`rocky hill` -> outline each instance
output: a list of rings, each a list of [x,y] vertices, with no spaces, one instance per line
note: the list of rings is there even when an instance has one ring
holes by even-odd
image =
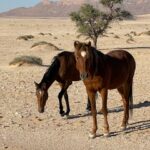
[[[64,17],[68,16],[70,12],[78,10],[83,3],[89,3],[95,6],[96,7],[98,7],[99,0],[62,0],[56,1],[42,0],[41,2],[36,5],[32,7],[27,8],[23,7],[10,10],[6,12],[1,13],[0,16],[3,17],[13,16],[20,17]],[[123,7],[130,12],[135,15],[146,14],[150,13],[150,0],[124,0]]]

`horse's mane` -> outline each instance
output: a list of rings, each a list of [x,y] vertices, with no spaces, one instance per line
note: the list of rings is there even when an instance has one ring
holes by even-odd
[[[65,57],[66,61],[69,60],[71,55],[70,54],[74,55],[73,52],[65,51],[64,51],[60,53],[56,56],[57,58],[64,57]]]
[[[52,80],[56,75],[56,74],[58,71],[60,64],[58,57],[59,56],[57,56],[53,57],[53,58],[50,65],[44,74],[42,79],[40,83],[40,85],[43,83],[50,83]]]
[[[71,64],[71,61],[69,61],[71,54],[70,56],[71,52],[73,56],[73,52],[64,51],[60,53],[53,57],[53,58],[50,65],[44,74],[42,79],[40,83],[40,86],[43,82],[47,83],[51,83],[53,79],[54,80],[55,80],[57,75],[58,75],[58,71],[60,67],[60,58],[63,57],[64,57],[64,58],[66,62],[70,62]],[[72,61],[74,61],[73,59]]]
[[[99,72],[100,68],[102,71],[104,67],[105,58],[105,54],[104,54],[100,51],[95,48],[96,47],[91,46],[90,49],[91,60],[90,64],[90,68],[92,68],[92,69],[91,73],[92,71],[94,76],[95,75]]]

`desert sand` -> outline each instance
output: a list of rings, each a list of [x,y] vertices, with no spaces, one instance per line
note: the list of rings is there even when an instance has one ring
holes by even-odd
[[[71,110],[70,119],[63,118],[59,115],[58,102],[57,96],[60,89],[56,81],[49,89],[49,98],[47,102],[46,108],[43,114],[38,113],[35,92],[34,81],[40,82],[47,67],[37,66],[23,66],[19,67],[13,66],[9,66],[9,62],[13,60],[16,57],[21,55],[36,56],[41,57],[44,65],[49,65],[54,56],[61,52],[46,46],[41,46],[34,48],[30,47],[35,43],[41,41],[46,41],[52,43],[63,50],[74,51],[73,42],[76,40],[85,41],[83,37],[79,39],[77,37],[76,25],[67,18],[55,18],[43,19],[27,18],[23,19],[7,18],[0,18],[0,150],[6,149],[13,150],[115,150],[128,150],[146,150],[150,149],[150,36],[143,33],[149,31],[150,31],[150,15],[138,16],[135,20],[131,20],[113,23],[112,28],[109,29],[105,37],[99,38],[98,43],[98,48],[105,53],[115,48],[123,48],[130,52],[135,58],[137,65],[134,81],[134,104],[133,117],[130,118],[128,127],[126,131],[121,131],[120,127],[123,116],[121,97],[116,90],[109,91],[108,102],[109,115],[108,116],[111,136],[108,138],[103,137],[103,115],[99,114],[97,115],[98,121],[98,126],[97,137],[94,139],[89,139],[88,134],[92,126],[92,120],[91,116],[86,114],[85,108],[86,108],[87,95],[82,81],[74,82],[68,90]],[[18,37],[23,35],[32,35],[35,37],[27,41],[23,40],[17,40]],[[99,95],[97,102],[97,110],[101,109],[101,99]]]

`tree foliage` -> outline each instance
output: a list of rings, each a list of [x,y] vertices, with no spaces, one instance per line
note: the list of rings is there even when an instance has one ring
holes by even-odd
[[[123,0],[100,0],[100,3],[105,7],[107,11],[103,12],[95,8],[91,5],[89,4],[85,4],[82,6],[81,6],[79,11],[77,12],[72,12],[70,15],[71,19],[75,22],[77,27],[78,27],[78,32],[81,33],[79,36],[83,35],[87,37],[88,40],[88,38],[92,39],[93,42],[95,47],[97,47],[97,41],[98,37],[103,35],[108,27],[109,27],[110,23],[115,20],[122,20],[122,19],[131,17],[131,14],[128,12],[120,8],[120,4],[121,4]]]

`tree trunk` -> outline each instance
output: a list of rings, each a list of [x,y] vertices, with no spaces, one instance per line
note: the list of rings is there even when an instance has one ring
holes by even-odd
[[[93,40],[94,47],[97,49],[97,39],[96,36]]]

